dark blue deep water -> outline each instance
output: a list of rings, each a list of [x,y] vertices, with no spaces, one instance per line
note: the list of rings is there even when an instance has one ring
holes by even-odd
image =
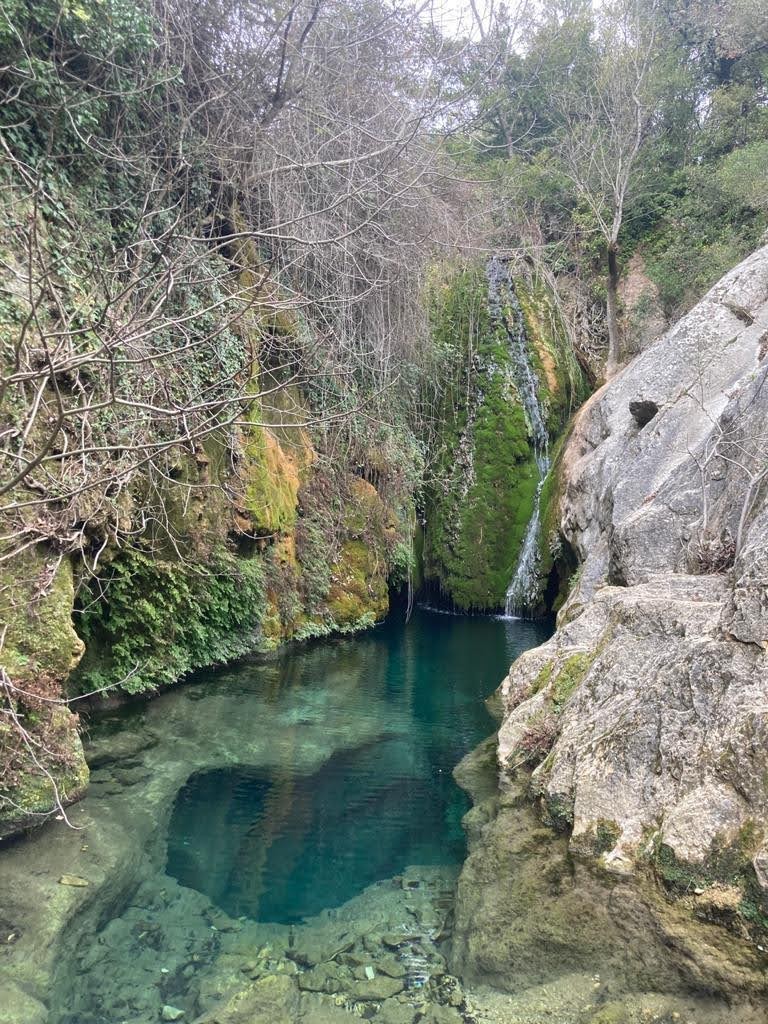
[[[226,692],[245,709],[255,690],[291,722],[280,742],[279,755],[270,765],[224,767],[194,773],[178,794],[169,827],[167,872],[185,885],[203,892],[230,915],[290,924],[347,901],[373,882],[399,873],[409,865],[459,864],[466,853],[461,821],[469,802],[451,776],[457,762],[496,727],[484,704],[520,652],[543,641],[551,632],[551,623],[448,615],[418,609],[407,625],[396,619],[356,637],[297,646],[268,664],[248,663],[226,671]],[[305,739],[303,722],[317,723],[318,715],[344,741],[310,770],[294,753]],[[199,686],[223,684],[214,674]],[[259,721],[243,722],[243,727],[259,731]]]

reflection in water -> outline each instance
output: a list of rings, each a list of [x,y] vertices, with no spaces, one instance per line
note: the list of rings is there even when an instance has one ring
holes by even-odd
[[[261,689],[261,697],[279,705],[284,730],[279,765],[216,769],[193,774],[179,794],[170,824],[167,871],[184,885],[199,890],[232,915],[289,924],[345,902],[378,879],[399,873],[409,864],[457,864],[463,859],[465,848],[461,820],[469,805],[451,777],[456,762],[494,728],[482,700],[495,688],[514,656],[546,637],[550,624],[492,619],[447,617],[420,611],[407,627],[393,622],[353,640],[296,648],[269,666],[245,665],[227,675],[228,689],[236,701],[238,690]],[[334,725],[365,722],[377,726],[326,760],[314,773],[302,772],[297,754],[305,728],[319,718]],[[257,731],[259,722],[242,724]]]

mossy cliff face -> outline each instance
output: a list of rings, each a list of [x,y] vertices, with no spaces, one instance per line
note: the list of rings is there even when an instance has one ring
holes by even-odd
[[[440,417],[438,448],[433,477],[426,491],[425,514],[424,572],[427,583],[457,608],[487,610],[502,607],[533,509],[540,476],[528,421],[518,389],[506,331],[489,313],[488,284],[483,266],[472,265],[445,269],[432,287],[432,328],[434,344],[443,355],[445,371],[452,379]],[[544,289],[520,280],[514,283],[525,327],[529,360],[536,377],[538,398],[550,439],[557,438],[585,387],[581,372],[570,353],[560,321]]]
[[[0,620],[4,628],[0,659],[3,686],[0,725],[0,839],[22,827],[32,827],[82,795],[89,779],[74,715],[60,703],[64,681],[83,655],[83,644],[71,624],[74,595],[72,567],[69,558],[54,556],[40,545],[28,549],[14,561],[12,574],[7,568],[0,575]]]
[[[401,537],[397,511],[388,508],[372,484],[342,469],[329,477],[313,468],[316,454],[307,435],[300,432],[291,447],[279,440],[277,431],[260,426],[252,428],[242,446],[236,476],[208,480],[208,490],[215,494],[204,502],[205,517],[199,521],[193,505],[176,524],[178,532],[173,552],[166,543],[159,556],[152,539],[112,554],[96,581],[83,576],[75,618],[88,649],[70,684],[74,691],[85,692],[118,683],[130,693],[172,683],[192,669],[223,663],[253,651],[269,649],[286,640],[363,627],[383,618],[388,609],[388,579],[395,544]],[[243,488],[232,503],[223,496],[238,483]],[[203,463],[205,476],[212,472],[211,463]]]

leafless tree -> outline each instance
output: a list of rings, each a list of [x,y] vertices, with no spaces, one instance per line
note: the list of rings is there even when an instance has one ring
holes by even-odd
[[[463,226],[455,184],[432,127],[440,115],[440,41],[424,32],[417,8],[394,1],[362,6],[342,0],[296,0],[283,9],[261,0],[191,3],[182,0],[155,0],[152,43],[143,62],[127,66],[118,52],[96,57],[86,52],[52,63],[59,78],[40,104],[60,104],[54,115],[26,100],[26,121],[49,126],[39,160],[3,139],[2,201],[9,214],[4,286],[16,321],[7,333],[0,394],[5,414],[0,430],[0,492],[5,524],[3,558],[47,538],[66,551],[124,528],[121,499],[139,474],[171,479],[178,449],[194,451],[210,436],[230,433],[288,384],[304,384],[323,396],[344,392],[338,382],[356,380],[362,401],[391,387],[406,361],[417,359],[426,328],[420,293],[426,262],[435,244],[455,241]],[[99,162],[142,201],[137,211],[117,191],[83,189],[78,203],[63,198],[55,175],[72,171],[74,145],[83,164]],[[24,67],[34,41],[20,33],[19,60],[3,72],[10,94],[25,97]],[[73,76],[84,108],[95,99],[109,108],[98,124],[81,118],[69,100]],[[337,398],[316,402],[316,418],[330,421],[350,415],[357,407]],[[270,385],[259,385],[262,368],[271,370]]]
[[[557,136],[557,148],[561,156],[563,173],[569,179],[576,194],[589,210],[605,245],[608,346],[606,377],[614,375],[620,360],[620,336],[618,316],[619,240],[627,203],[637,172],[638,156],[653,113],[653,98],[651,69],[656,46],[655,1],[618,0],[601,10],[596,45],[595,65],[587,89],[565,92],[558,100],[563,122]]]

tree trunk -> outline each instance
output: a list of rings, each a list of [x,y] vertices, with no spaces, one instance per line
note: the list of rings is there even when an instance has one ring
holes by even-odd
[[[618,283],[619,279],[618,262],[618,248],[616,242],[611,242],[608,246],[607,304],[608,348],[608,355],[606,365],[606,379],[612,377],[618,368],[620,353],[620,339],[618,319]]]

